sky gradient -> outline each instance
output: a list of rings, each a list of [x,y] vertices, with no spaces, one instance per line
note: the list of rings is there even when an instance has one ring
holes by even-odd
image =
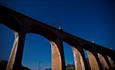
[[[68,32],[84,39],[90,41],[95,41],[96,43],[105,47],[111,48],[115,50],[115,45],[114,47],[115,41],[115,1],[113,0],[18,0],[0,0],[0,4],[8,7],[22,13],[35,19],[58,28],[60,26],[62,27],[64,31]],[[48,40],[39,35],[33,34],[27,34],[26,36],[24,52],[23,57],[23,63],[24,65],[29,67],[34,70],[37,66],[41,65],[41,69],[42,69],[44,65],[46,68],[51,66],[51,49]],[[13,35],[11,32],[11,30],[0,24],[0,49],[0,54],[2,53],[2,56],[0,55],[0,60],[3,59],[8,59],[9,53],[11,49],[13,41]],[[72,52],[70,46],[65,43],[64,44],[65,56],[66,60],[66,64],[68,64],[73,63],[73,59]],[[8,47],[9,47],[9,49],[5,49]],[[5,39],[2,38],[5,37]]]

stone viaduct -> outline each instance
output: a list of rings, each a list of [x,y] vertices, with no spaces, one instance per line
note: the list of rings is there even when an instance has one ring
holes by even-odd
[[[14,67],[14,65],[22,65],[22,59],[24,44],[25,39],[25,35],[28,33],[32,33],[39,34],[48,39],[51,45],[51,53],[52,57],[51,62],[52,60],[51,69],[54,70],[66,70],[64,55],[63,46],[63,42],[64,42],[68,43],[71,47],[73,51],[74,62],[75,66],[75,70],[113,70],[113,69],[115,70],[115,51],[111,49],[103,47],[94,43],[90,42],[73,35],[63,31],[62,29],[57,29],[49,25],[43,23],[39,21],[35,20],[30,17],[24,15],[6,7],[2,6],[0,6],[0,24],[2,24],[6,26],[12,30],[14,34],[15,38],[13,45],[8,62],[6,69],[7,70],[12,70]],[[83,52],[87,52],[87,59],[85,53]]]

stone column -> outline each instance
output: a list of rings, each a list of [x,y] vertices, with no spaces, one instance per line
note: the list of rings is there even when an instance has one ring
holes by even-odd
[[[75,66],[75,70],[85,70],[84,59],[83,61],[82,55],[78,49],[74,47],[72,47],[74,59]]]
[[[104,57],[99,53],[98,54],[98,55],[100,62],[102,66],[102,69],[105,70],[109,70],[110,69],[109,66],[106,61]]]
[[[101,55],[103,56],[106,62],[109,67],[110,70],[112,70],[112,67],[110,62],[106,54]]]
[[[112,60],[110,56],[107,56],[107,58],[111,68],[112,69],[114,70],[115,68],[115,64],[113,60]]]
[[[51,55],[52,59],[52,67],[51,65],[52,70],[66,70],[65,64],[64,53],[63,46],[63,42],[61,40],[57,39],[57,40],[50,41],[51,46],[51,50],[52,56]]]
[[[98,63],[94,54],[95,53],[93,53],[89,51],[87,51],[88,58],[91,70],[100,70],[99,67]]]
[[[24,42],[25,38],[25,34],[23,35],[22,33],[22,35],[17,32],[13,31],[14,33],[14,41],[12,49],[10,55],[6,69],[7,70],[13,70],[15,64],[15,66],[21,66],[22,58],[23,52]]]

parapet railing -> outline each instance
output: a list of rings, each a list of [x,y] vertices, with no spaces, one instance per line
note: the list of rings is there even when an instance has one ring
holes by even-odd
[[[115,68],[115,51],[111,49],[103,47],[94,43],[90,42],[73,35],[63,31],[62,29],[57,29],[49,25],[43,23],[39,21],[35,20],[30,17],[24,15],[6,7],[2,6],[0,6],[0,24],[2,24],[6,26],[12,30],[14,34],[15,38],[13,46],[11,52],[8,62],[7,67],[6,65],[6,70],[10,70],[14,69],[15,65],[21,66],[22,64],[22,59],[24,44],[25,39],[25,35],[28,33],[33,33],[41,35],[48,39],[51,45],[52,63],[52,67],[51,65],[52,70],[66,70],[64,54],[63,47],[63,42],[64,42],[68,43],[71,47],[73,51],[74,61],[75,66],[75,70],[114,70]],[[87,53],[87,57],[86,58],[85,52]]]

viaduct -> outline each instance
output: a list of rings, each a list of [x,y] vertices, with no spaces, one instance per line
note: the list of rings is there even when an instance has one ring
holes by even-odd
[[[74,62],[75,66],[75,70],[115,70],[115,51],[111,49],[103,47],[94,43],[90,42],[73,35],[63,31],[62,29],[58,29],[51,26],[43,23],[40,21],[35,20],[30,17],[24,15],[6,7],[2,6],[0,6],[0,24],[2,24],[6,26],[12,30],[14,34],[15,39],[14,40],[14,41],[10,55],[7,65],[6,70],[13,70],[15,64],[21,66],[22,64],[22,58],[24,45],[25,37],[27,33],[33,33],[41,35],[49,40],[49,42],[51,45],[51,69],[54,70],[66,70],[65,61],[64,56],[63,43],[64,42],[68,43],[71,47],[73,52]],[[85,53],[83,52],[87,52],[87,59]]]

